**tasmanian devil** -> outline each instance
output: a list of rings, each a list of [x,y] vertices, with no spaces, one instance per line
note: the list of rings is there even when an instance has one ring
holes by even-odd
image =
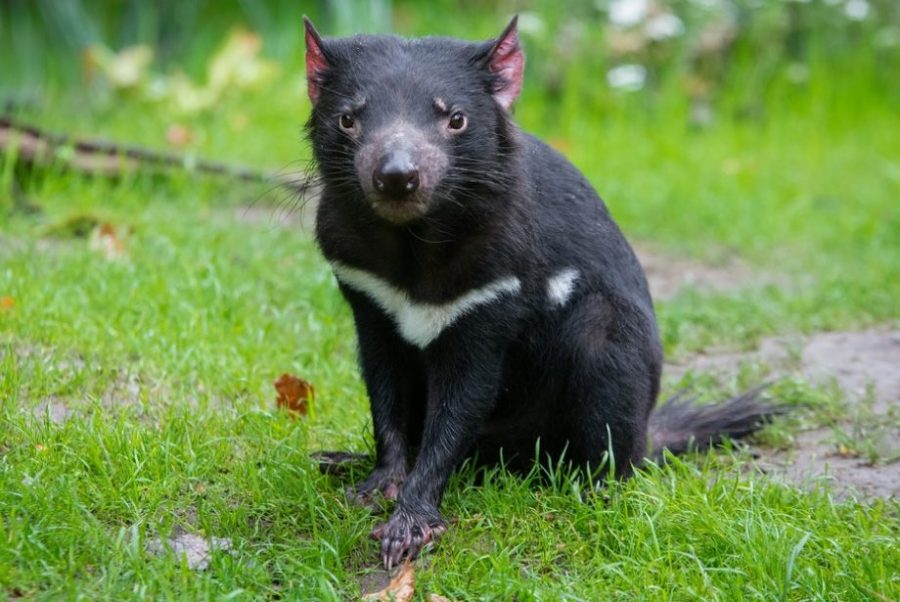
[[[406,39],[378,34],[324,40],[306,20],[306,69],[313,110],[307,128],[323,185],[317,212],[316,237],[355,319],[361,369],[370,400],[376,447],[376,467],[352,492],[361,501],[377,493],[397,502],[392,517],[374,530],[387,568],[412,555],[446,529],[438,509],[450,474],[466,458],[523,469],[538,459],[563,459],[597,473],[606,465],[625,478],[654,450],[684,451],[692,442],[700,448],[724,436],[742,436],[756,429],[772,411],[754,392],[715,406],[698,407],[673,401],[652,412],[660,387],[662,355],[652,301],[641,265],[591,185],[561,154],[515,126],[509,111],[522,86],[524,59],[514,18],[497,39],[475,43],[445,38]]]

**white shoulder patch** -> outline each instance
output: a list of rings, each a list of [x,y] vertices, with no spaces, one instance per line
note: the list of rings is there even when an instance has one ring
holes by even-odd
[[[564,306],[574,290],[575,283],[580,275],[578,270],[573,268],[567,268],[558,272],[547,280],[547,299],[550,304],[556,306]]]
[[[441,304],[422,303],[411,300],[407,293],[376,275],[335,261],[330,263],[335,275],[344,284],[366,295],[395,320],[400,335],[410,343],[424,349],[455,321],[476,306],[488,303],[507,293],[518,293],[521,288],[521,281],[514,276],[498,279],[482,287],[471,290],[451,301]]]

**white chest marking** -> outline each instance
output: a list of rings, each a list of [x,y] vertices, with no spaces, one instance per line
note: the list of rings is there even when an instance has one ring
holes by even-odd
[[[330,264],[337,278],[346,285],[368,296],[395,321],[401,336],[410,343],[424,349],[455,321],[476,306],[492,302],[505,293],[518,293],[521,288],[521,281],[513,276],[498,279],[479,288],[471,290],[451,301],[439,305],[412,301],[407,293],[374,274],[335,261]]]
[[[554,306],[564,306],[574,290],[575,283],[579,276],[579,270],[572,268],[566,268],[547,279],[547,298],[549,303]]]

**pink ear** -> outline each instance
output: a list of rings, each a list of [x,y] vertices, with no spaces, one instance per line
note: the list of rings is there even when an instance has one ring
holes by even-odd
[[[314,106],[317,102],[319,97],[321,80],[324,72],[328,67],[328,63],[323,51],[323,43],[320,36],[309,19],[304,16],[306,51],[305,55],[308,87],[308,95]]]
[[[517,16],[515,16],[497,39],[488,56],[488,69],[500,77],[500,82],[495,89],[494,98],[504,109],[508,110],[521,91],[525,59],[523,51],[519,43],[517,28]]]

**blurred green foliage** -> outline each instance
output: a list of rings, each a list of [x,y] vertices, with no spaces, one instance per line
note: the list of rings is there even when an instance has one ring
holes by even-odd
[[[142,43],[155,48],[155,70],[162,72],[178,68],[197,76],[230,28],[240,25],[263,36],[265,56],[297,68],[302,54],[301,16],[308,13],[328,35],[392,31],[405,35],[447,35],[485,39],[495,34],[511,14],[520,14],[520,27],[527,44],[529,91],[564,103],[571,92],[569,83],[588,77],[594,85],[578,87],[576,102],[607,109],[620,102],[621,90],[641,90],[637,98],[628,97],[628,105],[664,110],[687,102],[693,120],[701,125],[710,119],[710,103],[725,106],[737,116],[757,116],[776,95],[800,104],[810,86],[826,86],[836,99],[846,90],[857,91],[859,81],[882,92],[889,102],[900,101],[900,4],[894,0],[568,0],[496,0],[482,1],[342,0],[296,1],[211,0],[146,2],[141,0],[11,0],[0,5],[0,92],[9,98],[28,90],[36,97],[47,87],[72,86],[82,81],[82,53],[94,43],[117,50]]]

